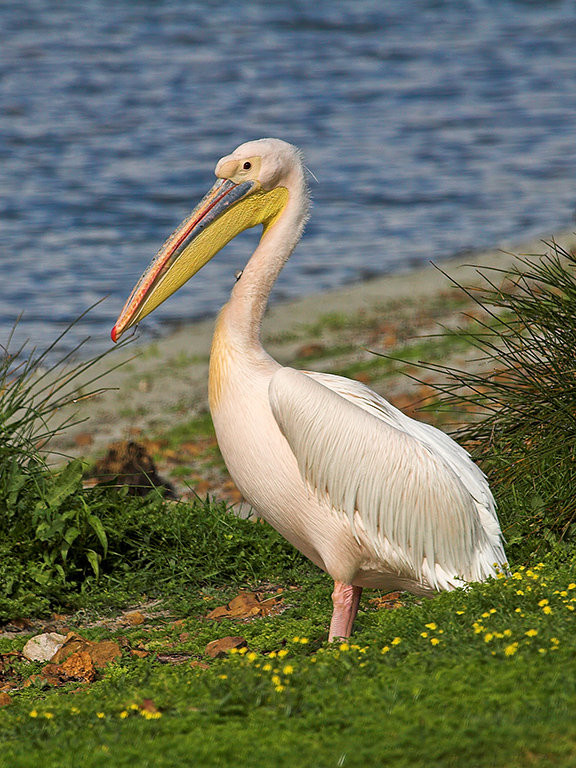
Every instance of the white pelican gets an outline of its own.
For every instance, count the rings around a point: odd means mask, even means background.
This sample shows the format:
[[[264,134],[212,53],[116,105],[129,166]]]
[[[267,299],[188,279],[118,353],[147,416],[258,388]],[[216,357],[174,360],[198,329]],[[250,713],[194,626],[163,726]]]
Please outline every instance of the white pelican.
[[[349,637],[363,587],[407,590],[419,594],[450,589],[495,575],[506,559],[494,501],[485,477],[463,448],[441,431],[409,418],[363,384],[334,375],[284,368],[267,354],[261,343],[261,326],[270,290],[301,236],[309,214],[309,197],[301,152],[295,147],[276,138],[246,142],[216,164],[217,182],[183,224],[170,236],[132,291],[111,334],[114,341],[171,295],[241,231],[262,224],[261,239],[217,320],[210,359],[209,402],[219,446],[233,480],[252,507],[297,548],[334,579],[333,610],[329,638]]]

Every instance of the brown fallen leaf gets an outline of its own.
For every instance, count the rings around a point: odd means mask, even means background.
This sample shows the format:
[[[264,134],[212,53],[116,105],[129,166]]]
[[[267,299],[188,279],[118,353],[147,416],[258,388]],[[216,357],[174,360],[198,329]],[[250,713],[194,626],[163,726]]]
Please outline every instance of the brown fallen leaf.
[[[247,642],[243,637],[237,636],[227,636],[208,643],[204,652],[208,656],[214,658],[221,658],[226,656],[231,649],[238,648],[247,647]]]
[[[96,676],[96,669],[90,653],[81,650],[74,653],[65,660],[60,666],[61,671],[69,678],[91,682]]]
[[[194,668],[205,669],[209,669],[210,665],[204,662],[203,662],[196,660],[192,660],[190,663],[190,667]]]
[[[403,604],[400,600],[401,594],[400,592],[391,592],[379,597],[370,599],[369,603],[378,609],[395,609],[403,606]]]
[[[139,658],[145,658],[149,655],[149,651],[142,649],[131,649],[130,651],[131,655],[135,656]]]
[[[64,644],[54,655],[50,660],[52,664],[57,665],[61,664],[73,655],[79,653],[87,653],[89,656],[94,667],[99,669],[104,667],[109,663],[113,661],[121,655],[121,650],[119,644],[113,641],[90,641],[75,633],[69,633]]]
[[[74,632],[71,632],[66,635],[63,643],[59,649],[55,651],[49,660],[53,664],[59,664],[72,654],[82,649],[88,642],[86,639]]]
[[[125,620],[129,625],[133,626],[137,626],[141,625],[145,622],[146,618],[142,612],[135,610],[137,611],[132,611],[125,614]]]
[[[4,692],[0,692],[0,707],[3,707],[11,704],[12,702],[12,697],[8,694]]]
[[[297,351],[296,356],[297,358],[306,359],[316,357],[322,354],[325,349],[324,345],[319,344],[315,343],[311,343],[303,346]]]
[[[157,713],[159,710],[152,699],[145,698],[139,706],[140,710],[147,712],[153,713]]]
[[[244,619],[259,616],[267,616],[282,604],[282,599],[278,594],[262,601],[258,594],[253,592],[242,592],[225,605],[217,607],[207,614],[207,619],[216,619],[227,618]]]

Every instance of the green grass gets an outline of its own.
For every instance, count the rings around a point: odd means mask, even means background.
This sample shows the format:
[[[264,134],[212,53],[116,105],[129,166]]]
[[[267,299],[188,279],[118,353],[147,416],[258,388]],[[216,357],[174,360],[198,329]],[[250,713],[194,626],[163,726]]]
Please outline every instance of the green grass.
[[[349,643],[332,647],[325,645],[330,585],[322,576],[303,577],[303,588],[285,593],[288,609],[279,616],[243,623],[202,621],[201,614],[224,596],[191,591],[184,624],[174,626],[168,616],[145,626],[119,632],[131,644],[153,651],[145,660],[132,657],[127,652],[90,687],[72,684],[62,689],[28,687],[2,712],[0,727],[5,764],[23,766],[122,765],[283,766],[474,766],[573,765],[576,758],[576,683],[569,670],[576,654],[571,606],[576,605],[576,563],[549,559],[542,566],[516,571],[514,577],[476,585],[467,592],[448,593],[394,610],[361,610],[355,635]],[[187,653],[201,661],[204,643],[227,634],[243,634],[250,651],[210,662],[209,669],[159,663],[155,652]],[[150,698],[161,715],[147,720],[137,707]],[[104,637],[103,629],[82,632],[94,638]]]

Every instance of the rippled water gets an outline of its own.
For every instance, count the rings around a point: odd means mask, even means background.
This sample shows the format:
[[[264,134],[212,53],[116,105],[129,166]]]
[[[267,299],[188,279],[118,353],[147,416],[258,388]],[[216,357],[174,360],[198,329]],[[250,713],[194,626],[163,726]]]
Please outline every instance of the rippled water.
[[[305,238],[281,278],[275,297],[295,296],[423,262],[428,259],[553,230],[571,224],[576,202],[576,4],[572,2],[512,2],[504,0],[303,1],[263,0],[218,2],[105,0],[28,0],[0,5],[0,209],[2,260],[0,331],[3,336],[18,313],[25,310],[19,333],[41,344],[95,300],[109,295],[78,331],[93,334],[92,349],[108,344],[108,332],[135,281],[163,240],[211,184],[215,160],[249,138],[275,135],[300,145],[320,184],[313,183],[315,207]],[[216,311],[256,240],[251,232],[231,245],[145,323],[149,334],[176,322]]]

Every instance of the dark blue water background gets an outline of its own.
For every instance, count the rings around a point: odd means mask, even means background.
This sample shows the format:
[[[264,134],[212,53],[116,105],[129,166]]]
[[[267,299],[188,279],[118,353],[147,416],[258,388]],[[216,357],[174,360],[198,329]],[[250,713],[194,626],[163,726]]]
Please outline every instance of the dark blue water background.
[[[107,345],[110,327],[139,274],[168,234],[210,186],[215,161],[246,139],[275,135],[300,145],[320,184],[313,183],[315,208],[305,238],[282,276],[275,298],[292,297],[419,264],[426,260],[555,230],[572,224],[576,202],[576,2],[488,0],[408,0],[197,2],[186,0],[25,0],[0,3],[0,333],[4,338],[17,313],[25,311],[18,335],[42,344],[97,298],[110,296],[81,326],[75,337],[92,333],[91,351]],[[144,324],[149,335],[167,330],[174,323],[216,312],[256,241],[252,233],[236,241]]]

